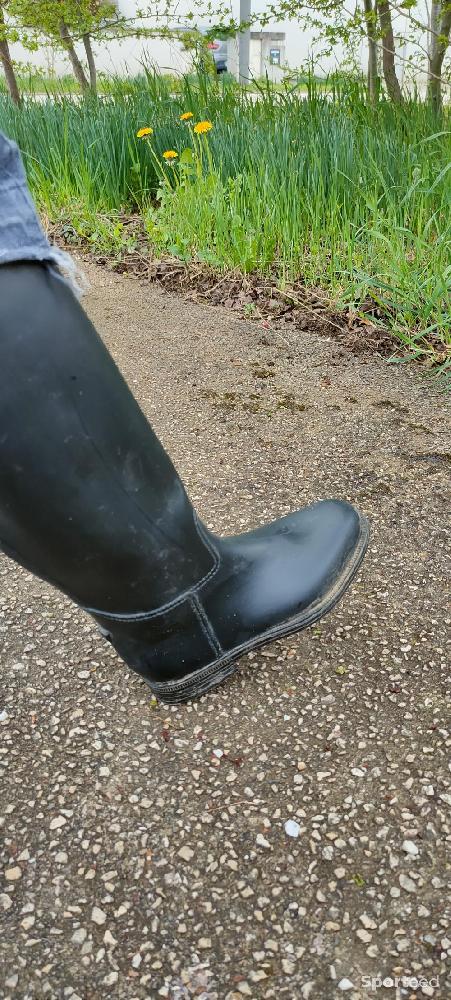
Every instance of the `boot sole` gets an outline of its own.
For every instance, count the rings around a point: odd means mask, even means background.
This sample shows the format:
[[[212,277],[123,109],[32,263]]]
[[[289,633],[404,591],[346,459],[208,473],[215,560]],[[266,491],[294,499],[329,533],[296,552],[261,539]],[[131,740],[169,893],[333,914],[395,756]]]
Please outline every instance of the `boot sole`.
[[[237,670],[236,661],[245,654],[274,640],[284,637],[308,627],[333,609],[352,581],[364,557],[369,541],[369,526],[366,518],[360,516],[360,535],[356,546],[351,556],[333,585],[322,598],[305,609],[299,614],[290,618],[226,652],[215,661],[178,680],[163,682],[145,680],[158,699],[168,704],[176,704],[197,698],[226,680]]]

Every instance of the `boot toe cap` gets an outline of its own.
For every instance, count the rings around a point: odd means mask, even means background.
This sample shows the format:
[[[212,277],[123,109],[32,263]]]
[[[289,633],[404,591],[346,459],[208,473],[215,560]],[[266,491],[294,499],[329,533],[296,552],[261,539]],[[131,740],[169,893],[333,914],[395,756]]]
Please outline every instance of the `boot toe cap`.
[[[364,550],[367,531],[366,522],[348,502],[339,500],[321,501],[252,532],[221,542],[222,567],[205,603],[207,612],[216,625],[219,638],[227,643],[231,632],[235,633],[235,641],[245,641],[251,636],[272,628],[292,617],[308,611],[323,602],[335,602],[352,578],[357,553]]]

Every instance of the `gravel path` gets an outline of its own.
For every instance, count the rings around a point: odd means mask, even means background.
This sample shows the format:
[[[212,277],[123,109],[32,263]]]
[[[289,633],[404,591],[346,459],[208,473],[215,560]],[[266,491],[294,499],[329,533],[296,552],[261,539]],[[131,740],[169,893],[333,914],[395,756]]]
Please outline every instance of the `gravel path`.
[[[184,479],[202,518],[219,534],[250,528],[324,496],[347,497],[371,518],[373,535],[365,565],[342,604],[316,627],[245,657],[232,681],[195,704],[170,708],[155,704],[145,684],[125,668],[91,621],[57,592],[1,558],[0,630],[2,653],[0,709],[0,995],[3,1000],[79,1000],[160,998],[331,1000],[337,998],[451,997],[450,960],[451,725],[446,645],[450,637],[445,594],[450,448],[445,400],[409,368],[354,357],[335,344],[310,334],[241,320],[222,309],[199,305],[91,266],[87,308]]]

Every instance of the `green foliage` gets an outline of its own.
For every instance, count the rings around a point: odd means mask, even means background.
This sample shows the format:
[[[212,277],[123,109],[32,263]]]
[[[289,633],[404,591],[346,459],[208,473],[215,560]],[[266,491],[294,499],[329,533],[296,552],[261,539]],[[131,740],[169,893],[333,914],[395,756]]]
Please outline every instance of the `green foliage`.
[[[18,31],[21,42],[31,48],[36,47],[37,41],[43,37],[50,39],[53,44],[61,44],[59,25],[62,18],[75,38],[80,38],[83,34],[98,31],[111,18],[115,16],[116,6],[109,0],[7,0],[6,9],[13,30]]]
[[[337,302],[357,305],[369,297],[379,303],[385,318],[413,354],[428,352],[426,338],[433,336],[451,345],[451,132],[448,110],[437,116],[429,106],[412,101],[399,108],[384,102],[372,109],[364,102],[359,81],[329,81],[327,95],[310,79],[305,100],[296,90],[279,93],[263,87],[257,101],[228,81],[191,76],[181,80],[175,93],[174,83],[148,70],[138,81],[112,82],[107,96],[76,102],[64,96],[40,104],[28,98],[21,109],[0,97],[0,129],[15,137],[23,151],[29,179],[37,201],[50,217],[71,217],[74,207],[96,233],[96,217],[112,220],[114,246],[121,243],[117,212],[142,212],[146,229],[156,248],[189,260],[204,260],[217,267],[269,273],[283,285],[296,279],[328,289]],[[200,171],[188,153],[187,126],[178,120],[181,112],[192,111],[195,121],[208,118],[214,123]],[[181,166],[163,167],[162,152],[167,149],[178,150]],[[135,138],[138,128],[152,126],[152,156],[146,143]],[[174,182],[162,184],[162,169]]]

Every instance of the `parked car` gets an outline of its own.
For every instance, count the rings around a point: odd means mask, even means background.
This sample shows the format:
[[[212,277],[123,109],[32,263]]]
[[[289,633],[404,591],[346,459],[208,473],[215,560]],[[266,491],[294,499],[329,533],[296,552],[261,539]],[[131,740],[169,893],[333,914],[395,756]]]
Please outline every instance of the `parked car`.
[[[213,57],[215,63],[217,74],[222,73],[227,71],[227,59],[228,51],[227,40],[213,39],[208,42],[207,46]]]
[[[228,68],[227,64],[228,56],[228,44],[227,39],[212,38],[208,38],[207,47],[213,57],[217,73],[221,73],[226,72]],[[197,30],[204,36],[208,36],[209,28],[205,27],[202,27]]]

